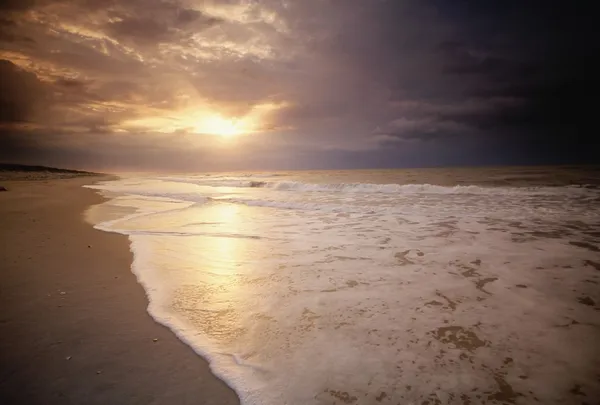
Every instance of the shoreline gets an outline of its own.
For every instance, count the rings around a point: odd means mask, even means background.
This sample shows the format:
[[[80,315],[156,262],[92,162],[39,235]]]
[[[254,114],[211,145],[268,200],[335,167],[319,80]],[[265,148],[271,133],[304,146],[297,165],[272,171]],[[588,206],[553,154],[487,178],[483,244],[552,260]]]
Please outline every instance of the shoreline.
[[[128,238],[123,235],[101,231],[85,222],[83,214],[88,207],[106,201],[96,190],[81,187],[115,176],[78,177],[80,178],[2,181],[9,191],[0,194],[0,214],[3,219],[0,235],[0,261],[3,265],[0,301],[3,311],[0,319],[0,404],[55,404],[235,404],[240,402],[232,389],[211,373],[208,363],[183,342],[169,329],[155,322],[147,312],[148,301],[145,292],[131,271],[132,255]]]

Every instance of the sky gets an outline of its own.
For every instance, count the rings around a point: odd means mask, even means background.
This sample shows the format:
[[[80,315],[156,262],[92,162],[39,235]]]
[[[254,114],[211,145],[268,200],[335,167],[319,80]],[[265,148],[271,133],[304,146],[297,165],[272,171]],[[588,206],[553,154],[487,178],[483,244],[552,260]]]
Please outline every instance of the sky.
[[[599,65],[592,57],[600,52],[591,1],[357,0],[5,0],[0,3],[0,161],[89,169],[169,171],[372,168],[533,164],[594,163],[600,152],[596,126]]]

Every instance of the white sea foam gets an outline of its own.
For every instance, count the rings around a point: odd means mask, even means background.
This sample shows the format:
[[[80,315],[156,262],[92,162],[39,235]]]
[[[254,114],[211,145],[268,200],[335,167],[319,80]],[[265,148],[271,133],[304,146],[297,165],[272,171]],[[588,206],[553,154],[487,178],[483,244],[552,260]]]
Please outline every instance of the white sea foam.
[[[359,183],[335,183],[331,184],[309,183],[294,181],[249,181],[242,178],[201,179],[195,178],[161,177],[163,181],[176,182],[214,187],[253,188],[267,188],[277,190],[283,190],[305,192],[336,192],[359,193],[385,193],[428,194],[463,194],[486,195],[505,195],[509,194],[518,195],[563,195],[567,193],[573,196],[590,194],[590,188],[584,185],[578,186],[548,187],[484,187],[473,185],[444,186],[428,184],[381,184]]]
[[[589,397],[600,395],[595,373],[600,367],[597,345],[600,316],[587,299],[599,303],[597,261],[600,208],[588,201],[598,197],[596,190],[572,187],[489,188],[477,186],[445,186],[339,183],[319,184],[308,181],[273,181],[268,174],[260,174],[261,187],[249,187],[246,176],[163,177],[151,179],[126,179],[93,186],[113,199],[93,209],[106,212],[126,206],[134,211],[96,224],[98,229],[129,235],[134,258],[132,269],[149,296],[149,313],[210,362],[213,371],[235,389],[244,405],[317,404],[456,403],[490,401],[516,401],[552,404],[570,402],[569,390],[576,384]]]

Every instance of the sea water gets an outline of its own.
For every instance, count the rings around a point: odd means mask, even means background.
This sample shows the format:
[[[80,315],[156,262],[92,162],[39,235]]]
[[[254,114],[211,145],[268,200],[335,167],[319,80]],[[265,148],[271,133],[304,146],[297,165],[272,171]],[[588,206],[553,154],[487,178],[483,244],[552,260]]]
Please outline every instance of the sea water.
[[[578,403],[600,397],[600,187],[600,172],[593,168],[519,168],[223,173],[129,176],[91,186],[111,199],[87,212],[98,229],[128,235],[134,255],[132,269],[148,295],[150,314],[208,360],[214,373],[235,389],[244,405],[321,404],[377,404]]]

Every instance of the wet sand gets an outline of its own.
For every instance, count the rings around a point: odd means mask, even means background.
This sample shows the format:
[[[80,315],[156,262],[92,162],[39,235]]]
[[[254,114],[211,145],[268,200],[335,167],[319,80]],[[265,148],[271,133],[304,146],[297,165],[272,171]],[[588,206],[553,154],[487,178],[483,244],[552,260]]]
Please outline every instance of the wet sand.
[[[102,179],[89,177],[53,180],[48,176],[41,180],[7,181],[5,175],[0,185],[9,189],[0,193],[0,308],[0,404],[209,404],[222,405],[239,403],[235,393],[221,381],[212,375],[206,362],[180,341],[167,329],[154,322],[146,311],[147,302],[144,292],[130,271],[131,255],[126,236],[97,231],[84,221],[82,215],[87,207],[101,202],[102,198],[93,191],[80,186]]]

